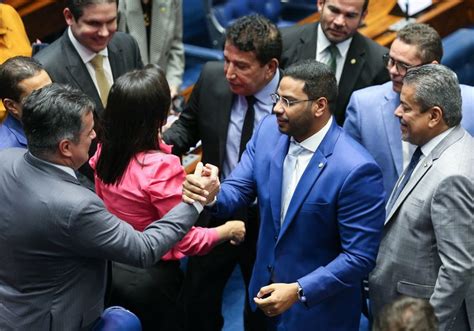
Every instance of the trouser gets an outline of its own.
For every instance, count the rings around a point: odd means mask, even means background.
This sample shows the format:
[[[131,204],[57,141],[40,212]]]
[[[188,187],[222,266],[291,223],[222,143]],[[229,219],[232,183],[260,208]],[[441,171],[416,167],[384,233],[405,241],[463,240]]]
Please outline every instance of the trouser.
[[[218,331],[222,329],[224,322],[221,312],[222,308],[222,299],[225,286],[237,264],[240,266],[245,284],[246,299],[244,309],[244,322],[245,330],[250,331],[256,330],[260,331],[265,329],[265,323],[261,314],[257,314],[251,311],[248,301],[247,291],[255,259],[258,230],[259,225],[257,205],[248,209],[248,214],[242,214],[231,219],[246,219],[246,239],[240,246],[234,246],[229,243],[224,243],[216,247],[208,254],[204,256],[193,256],[189,258],[185,278],[182,295],[185,312],[186,330],[201,331]],[[221,219],[210,218],[208,227],[214,227],[224,223]]]

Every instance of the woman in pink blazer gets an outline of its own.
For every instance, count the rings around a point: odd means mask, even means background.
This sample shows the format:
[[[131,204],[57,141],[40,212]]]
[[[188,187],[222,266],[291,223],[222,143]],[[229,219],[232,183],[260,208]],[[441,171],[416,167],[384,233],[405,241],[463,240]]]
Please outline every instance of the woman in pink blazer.
[[[157,65],[148,65],[144,69],[134,70],[120,77],[111,88],[103,118],[97,151],[89,162],[95,173],[95,189],[109,211],[127,222],[136,229],[142,231],[153,221],[160,218],[181,201],[182,185],[185,173],[178,157],[170,154],[171,148],[160,139],[162,127],[165,123],[171,103],[169,87],[163,72]],[[207,228],[193,227],[181,241],[162,257],[161,261],[150,269],[140,269],[117,263],[113,263],[111,305],[120,305],[132,311],[140,318],[144,330],[181,330],[182,313],[178,300],[183,276],[180,266],[179,259],[185,256],[206,254],[217,244],[228,240],[237,243],[244,239],[245,229],[242,221],[230,221],[216,228]]]

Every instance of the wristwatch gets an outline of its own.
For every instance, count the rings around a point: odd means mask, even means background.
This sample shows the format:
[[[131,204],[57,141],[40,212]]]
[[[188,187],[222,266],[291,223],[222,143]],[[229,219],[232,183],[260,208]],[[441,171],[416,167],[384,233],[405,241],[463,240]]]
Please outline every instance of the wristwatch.
[[[297,289],[298,300],[303,303],[306,303],[307,299],[305,295],[304,294],[303,288],[298,283],[298,291]]]

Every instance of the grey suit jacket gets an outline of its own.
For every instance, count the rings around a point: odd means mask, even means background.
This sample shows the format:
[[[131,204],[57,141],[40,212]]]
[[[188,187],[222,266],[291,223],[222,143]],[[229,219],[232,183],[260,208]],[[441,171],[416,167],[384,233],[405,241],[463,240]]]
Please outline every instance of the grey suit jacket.
[[[99,198],[91,191],[81,186],[75,178],[54,166],[34,157],[23,149],[12,149],[0,151],[0,199],[2,203],[0,216],[0,330],[72,330],[89,329],[103,311],[106,274],[106,259],[141,267],[154,265],[177,241],[181,239],[197,219],[198,213],[194,207],[181,203],[159,221],[153,223],[143,232],[136,231],[126,222],[120,220],[108,212]]]
[[[146,64],[151,63],[158,64],[166,73],[167,79],[170,85],[179,87],[182,82],[182,77],[184,70],[184,48],[182,40],[183,28],[182,0],[152,0],[152,7],[150,36],[150,48],[148,46],[141,2],[136,0],[121,0],[118,5],[119,15],[118,28],[120,31],[127,32],[135,38],[138,43],[143,63]]]
[[[369,86],[381,84],[389,80],[389,76],[382,59],[383,55],[388,53],[388,49],[360,34],[356,33],[352,40],[346,59],[339,84],[338,98],[334,112],[337,123],[342,126],[345,116],[345,110],[352,92],[359,89]],[[281,61],[281,67],[286,68],[291,64],[304,59],[316,59],[317,29],[318,23],[313,23],[300,26],[295,26],[282,30],[283,46],[283,51]]]
[[[95,101],[97,113],[100,117],[103,111],[103,106],[99,94],[85,65],[70,40],[66,30],[60,38],[34,56],[41,62],[53,81],[57,83],[68,84],[81,90]],[[108,46],[109,60],[111,67],[114,80],[131,70],[143,67],[139,49],[136,41],[130,36],[121,32],[116,32]]]
[[[420,164],[388,213],[376,265],[369,278],[370,297],[374,315],[378,314],[383,306],[401,294],[430,300],[440,323],[440,330],[474,330],[474,206],[473,202],[474,190],[474,139],[462,128],[458,126],[436,146],[434,150]]]

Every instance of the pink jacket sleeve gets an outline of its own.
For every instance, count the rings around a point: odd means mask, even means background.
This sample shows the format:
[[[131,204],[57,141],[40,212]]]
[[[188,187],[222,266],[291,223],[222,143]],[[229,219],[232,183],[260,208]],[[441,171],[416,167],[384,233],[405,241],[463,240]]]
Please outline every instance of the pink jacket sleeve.
[[[156,208],[158,218],[162,217],[170,210],[182,200],[182,184],[186,174],[177,157],[173,155],[159,153],[160,160],[156,160],[157,167],[150,179],[148,190],[151,202]],[[211,228],[193,227],[180,242],[175,245],[168,253],[163,256],[162,260],[172,260],[179,259],[185,256],[194,255],[203,255],[208,253],[218,242],[219,238],[216,230]]]

